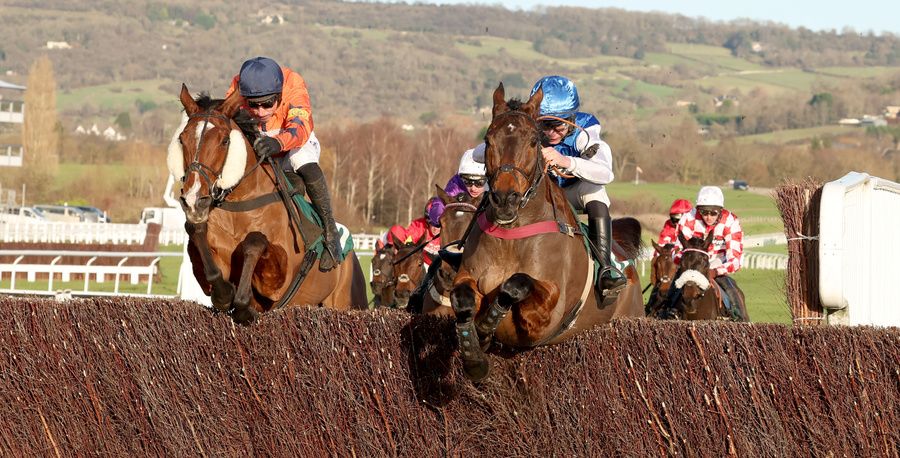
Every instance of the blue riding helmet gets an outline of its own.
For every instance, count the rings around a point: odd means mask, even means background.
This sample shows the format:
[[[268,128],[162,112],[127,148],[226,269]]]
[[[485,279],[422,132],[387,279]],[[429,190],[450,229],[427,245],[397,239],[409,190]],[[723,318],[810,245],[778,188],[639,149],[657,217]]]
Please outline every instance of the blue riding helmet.
[[[553,116],[563,118],[568,118],[576,113],[580,105],[580,101],[576,86],[572,81],[565,77],[561,76],[547,76],[540,79],[534,86],[531,92],[532,97],[540,87],[543,91],[543,97],[540,107],[540,116]]]
[[[244,62],[241,67],[239,75],[239,90],[241,95],[246,98],[254,98],[279,93],[282,91],[284,78],[280,66],[272,59],[265,57],[255,57]]]

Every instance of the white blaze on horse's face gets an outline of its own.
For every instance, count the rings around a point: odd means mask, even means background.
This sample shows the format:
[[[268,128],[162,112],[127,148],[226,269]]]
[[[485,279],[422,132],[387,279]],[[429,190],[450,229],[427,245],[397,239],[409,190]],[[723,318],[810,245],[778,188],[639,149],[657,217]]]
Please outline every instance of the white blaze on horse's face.
[[[191,176],[194,180],[192,185],[183,195],[185,203],[192,211],[196,210],[195,206],[199,196],[200,184],[200,175],[196,172],[192,172]]]
[[[511,132],[509,133],[515,132],[513,131],[517,128],[511,123],[509,124],[508,125],[508,130]]]
[[[214,126],[210,123],[198,123],[196,127],[196,131],[195,135],[196,141],[196,150],[199,150],[201,143],[201,139],[204,132],[213,128]],[[205,130],[204,128],[205,125]]]

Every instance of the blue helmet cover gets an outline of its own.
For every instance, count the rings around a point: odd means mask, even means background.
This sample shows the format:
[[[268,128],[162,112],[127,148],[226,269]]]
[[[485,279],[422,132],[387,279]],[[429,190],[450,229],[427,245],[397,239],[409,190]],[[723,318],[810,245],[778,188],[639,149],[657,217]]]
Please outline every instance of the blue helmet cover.
[[[554,116],[562,118],[568,118],[576,113],[580,105],[580,101],[576,86],[572,81],[565,77],[561,76],[547,76],[540,79],[534,86],[531,92],[532,97],[540,87],[543,91],[543,97],[540,107],[540,116]]]
[[[265,57],[255,57],[244,62],[241,67],[239,75],[239,90],[242,96],[247,97],[259,97],[282,92],[284,76],[280,67],[273,59]]]

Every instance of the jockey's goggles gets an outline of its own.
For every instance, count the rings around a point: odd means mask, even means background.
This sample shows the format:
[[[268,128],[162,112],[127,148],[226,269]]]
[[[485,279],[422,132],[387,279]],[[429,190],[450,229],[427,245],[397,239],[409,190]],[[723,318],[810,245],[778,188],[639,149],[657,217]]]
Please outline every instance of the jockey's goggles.
[[[273,107],[279,100],[279,96],[276,94],[271,96],[264,99],[248,100],[247,103],[250,108],[261,108],[268,109]]]
[[[720,210],[716,209],[701,209],[697,212],[702,216],[717,216],[720,214]]]
[[[484,186],[486,182],[485,178],[474,179],[468,178],[462,178],[463,183],[466,187],[470,187],[473,186],[480,187]]]

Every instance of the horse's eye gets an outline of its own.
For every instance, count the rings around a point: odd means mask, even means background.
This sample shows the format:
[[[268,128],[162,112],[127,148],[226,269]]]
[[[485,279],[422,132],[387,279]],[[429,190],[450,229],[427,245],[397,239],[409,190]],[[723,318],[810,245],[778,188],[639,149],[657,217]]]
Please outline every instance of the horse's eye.
[[[230,142],[230,137],[224,137],[222,143],[222,145],[228,145]]]

